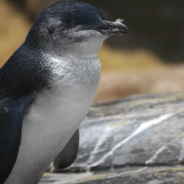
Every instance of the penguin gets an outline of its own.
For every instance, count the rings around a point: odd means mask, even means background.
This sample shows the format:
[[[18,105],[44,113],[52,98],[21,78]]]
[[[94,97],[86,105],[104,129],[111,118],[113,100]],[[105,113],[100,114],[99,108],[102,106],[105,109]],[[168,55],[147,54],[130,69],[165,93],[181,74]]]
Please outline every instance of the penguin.
[[[121,20],[114,21],[109,21],[105,20],[101,12],[96,8],[88,4],[71,1],[60,1],[45,9],[39,16],[30,30],[24,42],[7,61],[0,70],[0,184],[34,184],[38,183],[48,166],[59,154],[64,149],[68,142],[78,130],[80,124],[86,116],[93,101],[100,80],[101,70],[100,62],[98,56],[98,52],[101,47],[104,40],[111,35],[121,35],[127,33],[127,28]],[[68,154],[63,154],[66,158]]]
[[[77,129],[73,136],[71,138],[68,142],[66,146],[64,148],[54,160],[50,165],[50,171],[53,172],[58,172],[67,168],[72,165],[75,160],[77,157],[78,152],[79,148],[79,137],[80,137],[79,133],[79,129]]]

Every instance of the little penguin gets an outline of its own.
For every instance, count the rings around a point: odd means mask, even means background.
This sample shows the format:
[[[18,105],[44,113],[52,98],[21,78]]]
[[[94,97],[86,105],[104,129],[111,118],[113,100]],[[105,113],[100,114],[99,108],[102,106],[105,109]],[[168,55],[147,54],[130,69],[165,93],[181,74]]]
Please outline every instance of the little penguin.
[[[119,35],[127,33],[127,28],[122,20],[112,21],[105,20],[100,11],[94,7],[88,4],[64,0],[66,1],[60,1],[46,8],[39,16],[30,30],[24,42],[7,61],[0,70],[0,184],[37,184],[50,164],[60,153],[74,134],[78,129],[80,124],[87,114],[92,103],[99,83],[101,72],[101,66],[98,56],[98,52],[101,47],[104,40],[111,35]]]

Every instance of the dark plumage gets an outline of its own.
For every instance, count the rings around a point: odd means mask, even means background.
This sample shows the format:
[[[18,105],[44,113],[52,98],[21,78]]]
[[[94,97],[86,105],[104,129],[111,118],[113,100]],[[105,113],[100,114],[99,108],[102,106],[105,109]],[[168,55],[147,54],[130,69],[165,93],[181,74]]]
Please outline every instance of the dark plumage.
[[[38,44],[40,48],[40,46],[39,42],[44,40],[42,39],[48,40],[52,39],[56,40],[59,36],[64,39],[64,38],[67,39],[66,35],[66,31],[69,31],[77,28],[78,27],[80,28],[86,26],[90,26],[104,19],[102,14],[99,10],[92,6],[88,4],[75,2],[76,1],[60,1],[57,3],[52,5],[43,11],[38,18],[34,24],[30,31],[30,33],[27,38],[27,41],[36,47]],[[35,38],[37,38],[37,42],[35,42]],[[33,42],[33,38],[34,36],[34,40]]]
[[[0,108],[0,162],[1,160],[0,168],[0,184],[3,184],[7,178],[11,171],[14,165],[16,160],[21,139],[22,122],[24,114],[28,104],[29,104],[32,99],[32,95],[26,95],[28,96],[23,96],[14,102],[12,102],[5,106]]]
[[[0,70],[0,100],[2,100],[6,98],[15,99],[16,99],[22,96],[22,95],[26,95],[30,94],[34,92],[34,93],[48,86],[49,74],[49,68],[47,67],[43,57],[40,51],[35,49],[31,49],[25,45],[27,44],[25,42],[10,58]]]

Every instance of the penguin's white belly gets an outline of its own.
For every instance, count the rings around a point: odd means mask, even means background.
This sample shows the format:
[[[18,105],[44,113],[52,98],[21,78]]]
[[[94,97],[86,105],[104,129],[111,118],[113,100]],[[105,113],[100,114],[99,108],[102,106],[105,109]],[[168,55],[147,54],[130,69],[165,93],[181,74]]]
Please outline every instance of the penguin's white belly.
[[[92,98],[88,99],[90,100],[85,99],[90,97],[85,96],[83,100],[76,99],[78,100],[72,99],[68,100],[67,96],[63,97],[55,96],[56,97],[46,96],[38,100],[38,104],[34,106],[28,116],[25,118],[22,131],[22,138],[18,156],[16,163],[13,170],[5,184],[12,184],[12,180],[14,184],[31,184],[36,182],[30,180],[39,180],[35,177],[40,177],[43,173],[46,168],[54,159],[61,151],[67,142],[71,137],[82,121],[86,115],[89,109],[91,102]]]
[[[5,184],[36,184],[40,179],[45,170],[49,165],[61,151],[79,126],[82,121],[85,117],[89,109],[92,102],[98,85],[100,74],[100,67],[98,66],[99,71],[97,75],[95,81],[94,78],[91,85],[90,81],[86,81],[78,85],[72,85],[64,90],[58,88],[49,90],[39,94],[35,100],[29,111],[25,117],[23,122],[22,135],[21,143],[16,163],[12,171]]]

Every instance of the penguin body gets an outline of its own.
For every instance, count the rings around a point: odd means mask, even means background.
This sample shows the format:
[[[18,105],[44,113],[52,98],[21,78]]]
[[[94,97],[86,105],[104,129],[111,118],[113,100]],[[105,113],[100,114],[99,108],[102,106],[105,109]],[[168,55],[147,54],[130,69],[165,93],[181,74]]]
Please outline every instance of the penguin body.
[[[50,59],[45,57],[44,63],[48,64],[50,69],[47,76],[46,87],[35,93],[31,104],[27,106],[26,113],[24,117],[21,136],[21,143],[19,149],[18,156],[13,169],[5,184],[10,184],[13,180],[15,184],[29,184],[38,182],[41,177],[48,166],[64,147],[76,130],[88,112],[96,91],[100,77],[100,63],[96,56],[88,61],[86,58],[79,61],[75,59],[67,60],[60,58],[60,60],[54,58]],[[83,67],[75,67],[77,68],[69,67],[72,65],[78,65]],[[80,61],[82,65],[79,65]]]
[[[98,56],[98,52],[103,42],[109,36],[128,32],[126,27],[121,21],[112,22],[104,20],[101,13],[97,9],[90,5],[71,1],[59,1],[42,12],[30,30],[26,39],[22,45],[10,58],[0,70],[0,171],[0,184],[34,184],[38,183],[47,167],[59,154],[65,147],[74,134],[78,129],[80,124],[86,115],[94,98],[100,79],[100,64]],[[69,154],[69,162],[72,158],[72,154]]]

